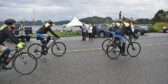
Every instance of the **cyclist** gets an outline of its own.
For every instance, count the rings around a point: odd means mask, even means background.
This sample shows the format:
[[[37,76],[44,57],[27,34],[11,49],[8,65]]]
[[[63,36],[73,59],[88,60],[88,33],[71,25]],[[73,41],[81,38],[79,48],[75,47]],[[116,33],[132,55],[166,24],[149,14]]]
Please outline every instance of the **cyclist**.
[[[47,46],[47,45],[51,38],[49,38],[51,37],[46,34],[48,31],[52,33],[55,37],[60,39],[60,37],[54,33],[54,31],[50,28],[53,26],[54,22],[50,20],[47,22],[47,23],[38,30],[36,35],[38,38],[42,38],[43,39],[42,44],[42,51],[44,51]]]
[[[108,31],[113,35],[115,35],[116,30],[119,29],[120,25],[121,27],[122,20],[120,19],[116,19],[115,22],[115,24],[111,30],[112,31]]]
[[[120,19],[116,19],[115,22],[114,31],[115,31],[121,26],[122,20]]]
[[[3,44],[4,41],[9,38],[13,42],[18,45],[16,46],[19,48],[24,48],[24,46],[25,44],[19,41],[14,35],[12,31],[15,27],[15,25],[16,21],[13,19],[8,19],[6,20],[5,21],[5,25],[0,28],[0,53],[2,53],[1,56],[3,58],[2,63],[3,64],[2,67],[4,69],[9,69],[8,65],[7,67],[8,63],[8,56],[10,52],[10,49]]]
[[[119,49],[120,47],[121,56],[127,56],[127,54],[125,52],[125,47],[126,41],[125,43],[124,35],[126,34],[130,36],[131,35],[133,35],[135,39],[139,38],[132,32],[131,25],[132,20],[128,18],[126,18],[124,23],[123,24],[116,32],[116,38],[117,36],[120,40],[122,44],[122,47],[120,44]]]

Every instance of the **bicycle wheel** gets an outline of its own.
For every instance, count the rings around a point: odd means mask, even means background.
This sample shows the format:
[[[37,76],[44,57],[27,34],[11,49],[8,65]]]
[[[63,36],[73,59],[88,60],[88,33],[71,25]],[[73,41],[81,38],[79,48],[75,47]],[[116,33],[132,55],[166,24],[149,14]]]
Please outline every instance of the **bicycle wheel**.
[[[40,58],[42,56],[41,51],[42,53],[42,45],[38,44],[39,43],[36,43],[32,44],[28,47],[27,52],[33,54],[34,54],[36,59]]]
[[[102,50],[105,51],[106,51],[107,47],[111,44],[112,44],[112,40],[111,39],[107,39],[103,41],[102,46]]]
[[[139,43],[135,42],[133,42],[129,44],[127,48],[127,52],[131,57],[135,57],[139,55],[141,51],[141,47]]]
[[[119,57],[120,55],[120,51],[119,47],[118,47],[114,45],[115,46],[111,45],[109,46],[108,47],[106,51],[108,57],[112,59],[115,59]]]
[[[17,72],[23,75],[30,74],[31,73],[36,69],[37,65],[37,60],[33,54],[25,52],[21,52],[19,55],[18,53],[16,57],[15,57],[13,62],[14,68]]]
[[[59,57],[65,54],[66,50],[66,47],[64,43],[60,42],[56,42],[51,48],[52,53],[56,56]]]

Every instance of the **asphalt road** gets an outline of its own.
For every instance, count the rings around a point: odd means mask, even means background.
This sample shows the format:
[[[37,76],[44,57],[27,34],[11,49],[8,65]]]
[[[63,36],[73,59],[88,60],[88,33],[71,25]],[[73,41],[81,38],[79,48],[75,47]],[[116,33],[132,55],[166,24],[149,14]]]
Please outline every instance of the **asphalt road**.
[[[142,45],[142,50],[139,56],[134,58],[127,56],[128,57],[123,57],[121,56],[117,59],[113,60],[109,59],[101,49],[101,43],[106,39],[104,38],[96,38],[93,42],[85,41],[81,41],[81,37],[62,37],[60,41],[65,43],[67,47],[67,52],[64,56],[60,57],[56,57],[50,53],[46,56],[44,56],[38,60],[38,66],[37,68],[32,74],[28,75],[22,75],[18,74],[15,70],[6,71],[4,72],[0,72],[0,84],[167,84],[168,82],[168,34],[160,33],[150,33],[140,37],[141,38],[137,41]],[[28,46],[29,45],[33,43],[40,42],[33,39],[32,38],[31,42],[27,42]],[[14,44],[8,43],[9,42],[5,43],[11,48],[14,48]]]

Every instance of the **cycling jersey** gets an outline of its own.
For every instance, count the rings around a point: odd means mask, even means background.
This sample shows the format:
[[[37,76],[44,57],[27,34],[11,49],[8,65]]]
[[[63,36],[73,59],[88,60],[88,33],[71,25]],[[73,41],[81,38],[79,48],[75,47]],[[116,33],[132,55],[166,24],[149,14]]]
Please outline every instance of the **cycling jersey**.
[[[124,36],[125,34],[130,35],[130,34],[134,36],[135,38],[135,34],[132,32],[131,25],[129,23],[125,22],[120,28],[116,30],[116,34],[119,35],[120,35]]]
[[[0,45],[3,44],[4,41],[9,38],[11,40],[16,44],[18,44],[20,42],[14,35],[11,28],[9,28],[6,24],[4,27],[3,25],[0,29]]]
[[[59,36],[55,34],[51,28],[49,23],[46,23],[45,25],[40,28],[37,32],[39,34],[45,34],[49,31],[50,32],[56,37],[57,37]]]

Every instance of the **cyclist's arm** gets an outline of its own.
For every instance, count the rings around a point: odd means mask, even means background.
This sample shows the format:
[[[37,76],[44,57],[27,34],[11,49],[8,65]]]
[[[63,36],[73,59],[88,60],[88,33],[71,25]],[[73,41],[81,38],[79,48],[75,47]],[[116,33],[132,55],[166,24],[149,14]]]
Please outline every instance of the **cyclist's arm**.
[[[54,36],[58,38],[59,36],[54,33],[54,32],[50,27],[49,30]]]
[[[20,42],[14,35],[11,31],[6,28],[4,30],[5,33],[10,39],[11,40],[16,44],[18,44]]]

